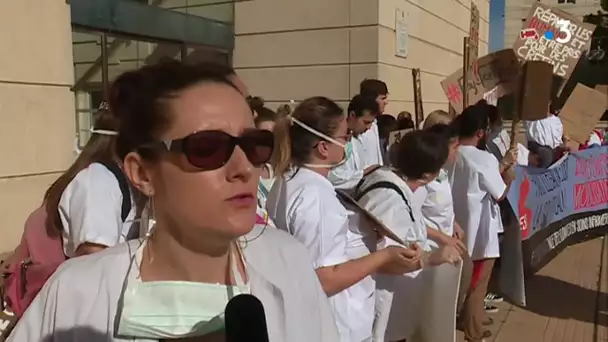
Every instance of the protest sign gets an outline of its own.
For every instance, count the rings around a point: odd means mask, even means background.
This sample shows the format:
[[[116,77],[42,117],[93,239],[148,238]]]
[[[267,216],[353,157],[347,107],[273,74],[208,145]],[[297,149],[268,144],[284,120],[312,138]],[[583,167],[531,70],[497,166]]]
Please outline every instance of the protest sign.
[[[487,92],[483,95],[483,99],[489,104],[492,105],[497,106],[498,102],[498,91],[496,87],[491,90],[492,91]]]
[[[422,98],[421,87],[420,69],[414,68],[412,71],[413,84],[414,94],[415,118],[415,127],[418,129],[424,120],[424,115]]]
[[[386,237],[404,246],[409,246],[398,236],[387,227],[372,214],[368,211],[359,205],[357,201],[344,191],[339,189],[335,189],[336,193],[341,202],[350,208],[358,213],[362,214],[367,221],[370,225],[372,229],[382,237]]]
[[[608,85],[596,85],[595,90],[596,90],[605,95],[605,102],[604,100],[605,105],[605,109],[608,110]]]
[[[583,144],[588,140],[590,135],[606,110],[606,95],[596,90],[583,85],[579,83],[568,98],[559,114],[559,116],[562,122],[565,135],[578,144]]]
[[[476,66],[478,77],[467,79],[467,87],[468,100],[470,104],[476,103],[483,98],[484,94],[496,88],[499,96],[503,96],[513,92],[516,88],[520,66],[516,56],[512,49],[504,49],[477,59]],[[462,113],[463,109],[464,78],[462,67],[459,70],[446,78],[441,82],[441,86],[456,114]]]
[[[539,60],[553,64],[553,73],[565,79],[569,78],[583,53],[590,47],[592,35],[595,29],[595,25],[583,22],[576,17],[564,11],[536,2],[532,8],[527,19],[523,24],[522,29],[514,44],[513,49],[520,60]]]
[[[451,342],[456,341],[456,329],[457,303],[460,284],[460,279],[462,271],[462,262],[458,265],[444,264],[440,266],[425,268],[419,276],[423,277],[424,286],[422,304],[420,307],[421,312],[417,314],[418,330],[418,335],[411,340],[414,342],[431,341],[440,341]]]
[[[608,233],[608,147],[600,147],[569,154],[548,169],[539,169],[516,166],[516,177],[509,190],[508,199],[518,220],[521,229],[524,266],[528,273],[535,271],[544,265],[571,242],[582,240]]]
[[[552,68],[551,64],[541,61],[526,61],[523,67],[522,77],[520,82],[517,100],[518,104],[518,119],[525,120],[531,121],[545,119],[549,111],[549,106],[551,97]],[[516,131],[512,129],[512,135]]]
[[[408,133],[412,132],[415,129],[405,129],[403,130],[399,130],[391,132],[390,132],[389,136],[388,147],[392,146],[394,144],[399,143],[402,137]]]

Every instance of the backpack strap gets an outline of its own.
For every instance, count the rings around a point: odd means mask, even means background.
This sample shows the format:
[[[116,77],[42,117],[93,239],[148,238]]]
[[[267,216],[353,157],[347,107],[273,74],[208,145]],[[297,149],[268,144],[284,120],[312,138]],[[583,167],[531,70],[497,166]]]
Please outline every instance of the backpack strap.
[[[125,222],[131,210],[132,205],[131,200],[131,192],[130,187],[123,172],[117,164],[115,163],[99,162],[103,165],[111,172],[113,173],[118,182],[120,189],[122,193],[122,201],[121,218],[123,222]]]
[[[415,218],[413,214],[413,209],[402,190],[395,184],[389,181],[380,181],[372,184],[368,187],[360,191],[360,186],[363,180],[357,186],[356,190],[355,199],[357,202],[364,196],[371,191],[381,189],[390,189],[398,193],[403,200],[408,210],[412,222],[415,222]]]
[[[405,196],[400,188],[395,184],[391,182],[387,181],[379,181],[381,182],[374,183],[362,191],[358,191],[356,195],[355,200],[358,201],[364,196],[371,191],[379,189],[391,189],[397,192],[404,201],[409,204]]]

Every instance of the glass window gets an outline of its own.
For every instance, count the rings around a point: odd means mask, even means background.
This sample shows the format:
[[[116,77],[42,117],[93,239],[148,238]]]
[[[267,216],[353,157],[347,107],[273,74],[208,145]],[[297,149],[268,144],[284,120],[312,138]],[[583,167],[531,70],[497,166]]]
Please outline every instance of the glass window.
[[[73,89],[75,97],[76,116],[76,136],[79,149],[88,141],[93,123],[93,116],[105,97],[105,91],[111,81],[124,72],[155,63],[163,58],[185,59],[191,61],[211,61],[219,63],[229,63],[229,54],[222,50],[199,46],[184,46],[176,43],[145,41],[119,36],[105,36],[106,48],[103,52],[103,33],[91,31],[76,31],[72,33],[73,47],[74,71],[75,78]]]

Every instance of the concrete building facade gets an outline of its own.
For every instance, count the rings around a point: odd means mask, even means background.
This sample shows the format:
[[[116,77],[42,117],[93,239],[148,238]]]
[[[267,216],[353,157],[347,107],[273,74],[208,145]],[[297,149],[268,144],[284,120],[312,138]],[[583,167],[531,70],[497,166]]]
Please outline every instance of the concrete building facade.
[[[422,1],[417,0],[256,0],[239,2],[210,0],[127,0],[105,1],[75,0],[5,0],[0,2],[0,22],[6,29],[0,32],[4,53],[0,54],[0,152],[5,157],[0,169],[0,252],[14,247],[18,241],[26,218],[42,201],[45,190],[74,160],[76,149],[87,142],[92,113],[101,101],[108,82],[122,72],[153,62],[160,57],[218,61],[233,64],[253,93],[266,99],[271,106],[316,95],[329,96],[345,106],[358,91],[358,83],[365,78],[380,78],[388,83],[390,94],[388,112],[395,114],[402,110],[413,111],[413,89],[411,68],[420,68],[425,113],[448,106],[439,82],[462,65],[462,38],[468,34],[471,0]],[[489,0],[474,0],[480,11],[480,55],[487,53]],[[396,9],[405,12],[407,57],[396,57]]]
[[[395,115],[402,110],[414,111],[413,86],[411,68],[420,68],[425,113],[438,109],[447,110],[448,104],[439,82],[462,66],[462,38],[469,34],[471,0],[424,1],[420,0],[255,0],[235,4],[235,47],[233,63],[239,74],[251,88],[251,92],[264,98],[271,106],[316,95],[325,95],[344,105],[358,92],[358,84],[365,78],[378,78],[387,82],[390,94],[387,112]],[[408,54],[406,58],[396,56],[396,9],[404,10],[406,16]],[[489,0],[474,0],[480,11],[480,56],[487,54],[489,30]]]

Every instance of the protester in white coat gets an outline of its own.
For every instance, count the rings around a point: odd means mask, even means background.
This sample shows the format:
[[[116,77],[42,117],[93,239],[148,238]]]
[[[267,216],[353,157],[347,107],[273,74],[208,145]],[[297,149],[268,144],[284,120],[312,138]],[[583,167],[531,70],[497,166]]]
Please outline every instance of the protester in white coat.
[[[511,143],[510,134],[503,127],[503,121],[498,108],[496,107],[492,107],[488,114],[490,125],[489,135],[487,141],[487,150],[491,153],[500,161],[511,147]],[[516,143],[518,154],[517,164],[527,166],[529,157],[529,150],[523,145],[519,143]]]
[[[408,244],[422,249],[425,255],[417,270],[396,276],[388,276],[382,275],[377,277],[376,310],[376,320],[374,326],[374,342],[397,341],[413,338],[420,328],[420,313],[425,285],[424,278],[420,276],[420,269],[425,266],[436,266],[447,262],[456,263],[460,261],[460,253],[452,246],[442,247],[432,253],[422,215],[419,208],[412,206],[415,191],[435,179],[439,173],[448,156],[448,145],[446,139],[436,134],[420,131],[416,131],[405,135],[395,148],[394,169],[382,168],[372,171],[357,188],[355,193],[359,203],[387,227]],[[387,239],[385,246],[395,246],[397,242]],[[434,322],[423,322],[430,325]]]
[[[512,172],[506,172],[516,161],[516,151],[509,151],[500,163],[493,155],[484,150],[489,129],[488,113],[494,107],[484,103],[480,103],[469,107],[456,119],[460,140],[459,155],[450,176],[452,183],[452,190],[456,220],[464,230],[466,246],[470,256],[474,263],[474,278],[478,279],[471,285],[461,314],[466,340],[470,342],[478,342],[492,335],[482,327],[485,320],[484,300],[495,258],[500,256],[498,234],[502,229],[500,210],[497,201],[504,198],[507,193],[507,186],[512,180]],[[505,179],[500,175],[504,172]]]
[[[332,100],[322,97],[314,97],[305,100],[298,105],[290,117],[275,125],[275,134],[278,145],[273,164],[276,168],[277,179],[268,197],[267,206],[269,215],[279,229],[289,232],[306,247],[324,289],[329,298],[340,334],[339,342],[370,342],[374,315],[374,281],[371,276],[380,271],[398,274],[414,269],[419,253],[402,247],[394,247],[375,252],[376,233],[371,230],[363,231],[349,225],[349,213],[337,197],[334,188],[327,178],[330,169],[344,162],[349,156],[349,138],[346,119],[342,109]]]
[[[379,130],[376,121],[376,117],[381,114],[379,105],[375,96],[355,95],[350,102],[348,108],[348,116],[347,120],[348,128],[352,136],[350,141],[352,148],[352,155],[342,164],[332,169],[329,175],[329,180],[338,188],[348,190],[352,190],[365,174],[379,165],[382,165],[384,158],[384,154],[381,149]]]
[[[134,186],[149,198],[157,223],[147,239],[117,246],[95,254],[69,260],[51,277],[24,315],[9,338],[10,342],[79,341],[150,341],[195,338],[199,341],[224,341],[224,312],[227,302],[238,293],[252,293],[264,306],[270,342],[334,342],[339,339],[328,303],[303,247],[291,237],[275,229],[254,228],[256,209],[256,192],[261,166],[270,159],[274,141],[272,133],[255,129],[251,111],[242,95],[226,77],[209,69],[170,60],[125,73],[117,78],[110,93],[110,108],[122,117],[121,127],[117,142],[117,151],[129,179]]]
[[[44,197],[47,216],[46,228],[48,232],[62,236],[62,242],[64,253],[68,258],[96,252],[140,236],[139,227],[134,221],[136,213],[133,194],[120,167],[120,163],[115,152],[115,144],[119,120],[115,115],[107,110],[107,105],[102,105],[96,115],[94,128],[91,137],[75,161],[47,190]]]

